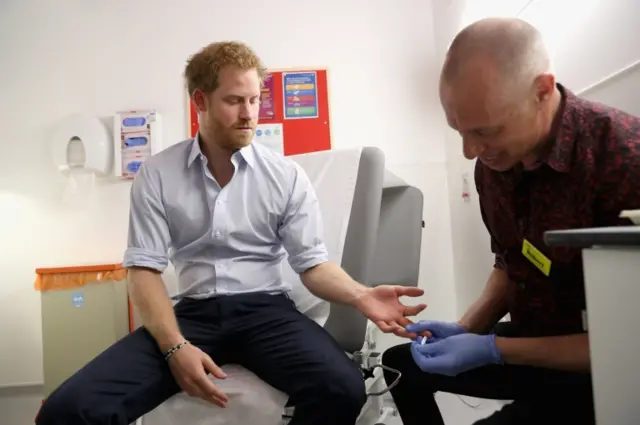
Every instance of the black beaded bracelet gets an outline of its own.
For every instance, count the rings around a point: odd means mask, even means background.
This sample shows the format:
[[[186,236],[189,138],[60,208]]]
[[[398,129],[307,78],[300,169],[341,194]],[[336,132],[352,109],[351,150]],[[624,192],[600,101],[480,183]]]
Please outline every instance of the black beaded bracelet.
[[[184,346],[190,342],[187,341],[185,341],[171,348],[164,353],[164,357],[165,361],[169,359],[172,356],[180,349]]]

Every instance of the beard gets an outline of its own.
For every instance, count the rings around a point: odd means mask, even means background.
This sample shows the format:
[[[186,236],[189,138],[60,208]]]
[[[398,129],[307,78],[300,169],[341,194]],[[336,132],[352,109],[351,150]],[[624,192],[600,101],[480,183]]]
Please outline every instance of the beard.
[[[239,122],[241,123],[236,123],[230,127],[224,127],[218,124],[214,130],[214,138],[220,147],[233,150],[239,150],[249,145],[252,141],[255,135],[256,127],[254,123],[248,122]]]

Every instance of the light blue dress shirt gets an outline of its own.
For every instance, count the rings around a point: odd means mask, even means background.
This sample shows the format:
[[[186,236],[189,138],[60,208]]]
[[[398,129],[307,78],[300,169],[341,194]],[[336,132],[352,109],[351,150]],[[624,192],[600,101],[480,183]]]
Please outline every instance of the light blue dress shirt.
[[[291,290],[291,283],[282,280],[282,261],[286,256],[292,268],[297,274],[329,260],[323,237],[322,219],[316,195],[307,175],[297,163],[255,142],[232,155],[235,172],[230,182],[222,189],[207,168],[207,159],[201,152],[197,137],[178,143],[144,161],[132,185],[128,240],[123,263],[124,267],[138,266],[163,271],[171,260],[178,276],[178,292],[173,298],[205,298],[222,295],[256,292],[281,293]]]

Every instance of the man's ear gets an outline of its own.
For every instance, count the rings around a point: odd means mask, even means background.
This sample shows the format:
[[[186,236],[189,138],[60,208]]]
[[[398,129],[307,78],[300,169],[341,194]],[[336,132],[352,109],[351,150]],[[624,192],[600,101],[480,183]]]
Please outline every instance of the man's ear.
[[[207,96],[206,95],[202,90],[198,89],[196,89],[191,96],[193,102],[195,106],[197,112],[205,112],[208,108]]]
[[[535,86],[536,99],[539,104],[543,104],[550,100],[555,90],[556,83],[554,74],[545,73],[540,75],[536,77],[535,82]]]

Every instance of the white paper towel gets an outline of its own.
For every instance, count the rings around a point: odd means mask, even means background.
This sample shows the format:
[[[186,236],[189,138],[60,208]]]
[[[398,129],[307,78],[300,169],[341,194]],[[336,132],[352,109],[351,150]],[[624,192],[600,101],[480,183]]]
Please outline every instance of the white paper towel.
[[[96,117],[81,115],[72,115],[63,119],[56,125],[51,137],[50,143],[54,164],[61,173],[66,174],[70,172],[70,168],[68,163],[67,152],[70,141],[75,138],[80,140],[84,148],[85,158],[84,169],[99,174],[105,174],[109,173],[111,166],[111,140],[106,126]]]
[[[62,201],[66,206],[73,207],[86,207],[93,203],[94,199],[94,190],[96,179],[95,173],[84,169],[70,169],[68,175],[62,195]]]

